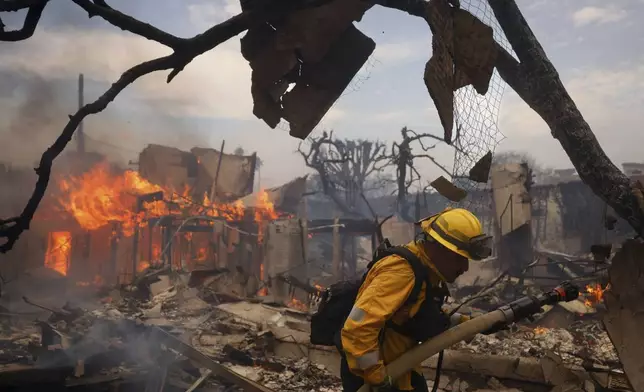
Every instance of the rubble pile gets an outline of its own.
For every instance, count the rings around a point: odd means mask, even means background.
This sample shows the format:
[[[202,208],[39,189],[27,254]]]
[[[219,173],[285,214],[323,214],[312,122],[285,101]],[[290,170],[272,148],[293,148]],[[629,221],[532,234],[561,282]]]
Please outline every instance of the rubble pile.
[[[280,391],[297,392],[301,391],[340,392],[342,389],[339,379],[330,376],[323,365],[310,363],[307,359],[302,359],[288,365],[283,365],[284,369],[280,371],[254,367],[231,364],[226,364],[230,369],[267,387],[275,391]]]
[[[603,364],[615,364],[619,362],[615,349],[606,332],[598,321],[591,322],[579,322],[570,329],[536,327],[532,328],[520,326],[514,331],[502,331],[492,335],[477,335],[469,342],[460,342],[452,348],[473,353],[485,353],[493,355],[502,355],[520,357],[530,356],[528,357],[542,358],[549,352],[553,352],[559,355],[566,364],[573,365],[582,365],[585,360],[591,360]]]
[[[111,386],[116,383],[137,389],[209,391],[312,391],[333,392],[342,390],[338,374],[339,357],[336,350],[309,345],[308,313],[277,304],[270,296],[243,299],[224,295],[207,284],[197,284],[186,275],[172,271],[153,271],[129,285],[99,290],[92,310],[67,304],[61,308],[48,308],[24,297],[25,304],[48,310],[47,317],[31,322],[10,317],[0,318],[0,387],[34,388],[33,379],[81,390]],[[493,361],[502,362],[517,357],[532,358],[537,362],[554,355],[561,359],[562,367],[583,368],[589,362],[619,369],[619,360],[601,324],[595,318],[575,321],[566,329],[521,325],[490,335],[480,335],[451,347],[445,363],[447,370],[440,382],[440,391],[468,391],[506,389],[508,375],[492,368],[506,369],[500,365],[490,365]],[[487,364],[477,380],[459,372],[461,362]],[[520,376],[516,382],[549,383],[540,379],[523,380]],[[430,378],[433,371],[431,361],[423,364]],[[464,308],[474,316],[480,309]],[[29,376],[17,375],[28,371]]]
[[[116,383],[139,389],[163,390],[170,387],[186,390],[197,384],[192,390],[221,391],[249,390],[268,391],[262,387],[284,391],[341,391],[339,380],[322,365],[312,363],[306,358],[299,359],[279,358],[273,355],[274,335],[260,324],[239,318],[204,301],[199,289],[187,287],[185,277],[171,274],[147,282],[116,288],[102,292],[96,302],[102,304],[91,310],[78,308],[68,304],[59,309],[42,306],[25,298],[26,303],[48,311],[48,317],[32,322],[19,321],[8,317],[0,318],[0,387],[34,388],[34,380],[40,379],[49,386],[57,384],[66,388],[89,388]],[[274,318],[274,322],[283,323],[283,319]],[[44,375],[54,372],[53,379]]]

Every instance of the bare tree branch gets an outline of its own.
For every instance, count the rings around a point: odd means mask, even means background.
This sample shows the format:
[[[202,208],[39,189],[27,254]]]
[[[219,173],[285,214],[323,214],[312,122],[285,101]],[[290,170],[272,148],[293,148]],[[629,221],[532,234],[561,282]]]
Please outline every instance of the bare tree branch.
[[[416,168],[414,163],[416,159],[427,158],[450,177],[451,174],[444,165],[440,164],[436,159],[427,153],[429,150],[433,149],[440,143],[444,141],[443,138],[426,133],[420,134],[404,126],[401,130],[402,140],[393,144],[388,158],[391,164],[396,167],[397,183],[397,201],[400,214],[407,220],[414,220],[408,214],[409,206],[407,202],[407,196],[411,187],[420,181],[422,176]],[[412,143],[417,143],[425,154],[415,154],[413,151]],[[430,145],[425,145],[422,139],[430,139],[437,140],[437,143]],[[452,147],[457,148],[453,143]]]
[[[12,1],[4,1],[0,2],[0,12],[4,11],[9,12],[17,11],[28,8],[27,14],[22,29],[11,31],[4,31],[5,26],[0,19],[0,41],[13,42],[25,40],[29,38],[34,34],[43,12],[49,0],[14,0]]]
[[[356,208],[357,197],[369,190],[367,184],[376,174],[381,173],[390,162],[385,155],[385,144],[377,141],[373,142],[362,140],[342,140],[334,138],[332,133],[323,132],[322,136],[316,138],[312,137],[308,138],[310,145],[308,151],[303,151],[301,142],[297,150],[303,158],[306,165],[318,173],[324,193],[329,196],[343,213],[350,215],[362,215]]]
[[[100,6],[97,1],[85,0],[71,0],[76,4],[85,10],[90,18],[95,16],[99,16],[108,22],[115,26],[150,40],[155,41],[176,50],[183,46],[185,46],[188,40],[180,38],[159,29],[147,23],[138,20],[128,15],[122,13],[110,7],[102,1]]]
[[[0,221],[0,238],[5,238],[6,242],[0,245],[0,252],[4,253],[11,250],[22,233],[28,229],[38,207],[43,198],[48,185],[54,160],[59,156],[70,141],[80,122],[88,115],[98,113],[105,109],[118,95],[124,89],[142,76],[161,70],[172,70],[167,77],[168,83],[196,57],[214,48],[220,44],[246,30],[264,23],[292,11],[306,7],[318,6],[330,0],[314,0],[302,2],[290,1],[280,2],[280,5],[269,9],[257,8],[245,11],[189,39],[180,39],[112,9],[104,1],[72,0],[85,9],[91,16],[95,13],[121,28],[172,47],[175,51],[170,55],[145,62],[129,69],[101,96],[97,100],[82,107],[70,117],[60,136],[56,140],[43,154],[38,166],[35,170],[38,177],[34,190],[20,216]],[[0,2],[0,7],[10,10],[29,8],[24,27],[33,27],[29,35],[33,32],[48,0],[25,2]],[[0,40],[17,40],[15,35],[6,35],[14,32],[0,32]]]
[[[427,154],[419,154],[414,156],[416,158],[427,158],[446,174],[450,176],[452,175],[450,171],[443,165],[438,162],[435,158]]]

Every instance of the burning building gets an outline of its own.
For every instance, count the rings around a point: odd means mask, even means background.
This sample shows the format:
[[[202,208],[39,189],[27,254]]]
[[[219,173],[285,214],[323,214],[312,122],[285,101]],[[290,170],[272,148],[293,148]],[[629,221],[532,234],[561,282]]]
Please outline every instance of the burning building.
[[[22,238],[15,250],[4,257],[9,259],[4,264],[13,265],[17,271],[42,266],[55,271],[79,284],[128,282],[136,274],[155,264],[187,269],[229,266],[231,260],[248,271],[261,270],[261,247],[266,229],[266,222],[280,217],[266,191],[253,192],[256,156],[227,155],[213,149],[195,148],[189,152],[158,145],[150,145],[140,153],[138,170],[123,169],[111,164],[103,157],[96,154],[69,154],[55,169],[50,187],[28,234]],[[25,179],[6,169],[2,173],[15,184],[19,177],[28,184],[33,176],[25,175]],[[23,200],[28,196],[28,191],[21,197],[9,195],[4,198]],[[245,206],[252,198],[252,206]]]

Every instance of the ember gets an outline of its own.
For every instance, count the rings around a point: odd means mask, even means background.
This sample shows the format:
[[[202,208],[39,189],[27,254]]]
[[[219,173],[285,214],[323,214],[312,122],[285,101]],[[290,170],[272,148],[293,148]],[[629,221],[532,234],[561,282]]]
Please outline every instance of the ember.
[[[72,237],[70,232],[52,232],[49,236],[47,251],[45,255],[45,266],[58,272],[63,275],[67,275],[71,250],[71,245]]]
[[[535,335],[540,335],[546,333],[548,329],[547,328],[538,326],[539,327],[534,328],[533,332],[534,332]]]

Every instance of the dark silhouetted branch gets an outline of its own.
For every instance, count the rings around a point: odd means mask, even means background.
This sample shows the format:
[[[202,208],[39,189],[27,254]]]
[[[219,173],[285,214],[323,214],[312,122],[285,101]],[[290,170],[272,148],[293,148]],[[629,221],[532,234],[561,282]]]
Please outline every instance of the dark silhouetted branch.
[[[49,0],[2,0],[0,3],[0,12],[14,12],[29,8],[40,5],[47,2]]]
[[[449,176],[451,176],[451,172],[443,165],[438,162],[435,158],[428,154],[429,150],[434,149],[439,143],[443,142],[443,138],[426,133],[420,134],[404,126],[401,130],[402,140],[393,144],[388,158],[392,165],[396,166],[397,186],[397,196],[398,210],[403,218],[409,221],[414,219],[407,213],[410,207],[407,202],[407,196],[411,187],[420,181],[422,177],[420,173],[415,166],[415,159],[428,159]],[[417,144],[424,153],[420,154],[414,153],[413,148],[413,144]],[[435,144],[427,145],[422,141],[425,139],[437,140]],[[457,127],[457,138],[451,146],[458,150],[456,141],[458,140],[459,133]]]
[[[25,40],[29,38],[34,34],[43,12],[49,0],[27,0],[23,1],[0,1],[0,12],[4,11],[8,12],[17,11],[24,9],[28,9],[22,28],[18,30],[8,31],[4,30],[4,25],[0,20],[0,25],[1,29],[0,34],[0,41],[13,42]]]
[[[143,22],[110,7],[104,2],[85,0],[71,0],[76,4],[85,10],[90,18],[98,16],[102,18],[114,26],[126,31],[133,33],[150,40],[155,41],[176,50],[183,44],[187,43],[187,40],[175,36],[159,29],[147,23]]]

